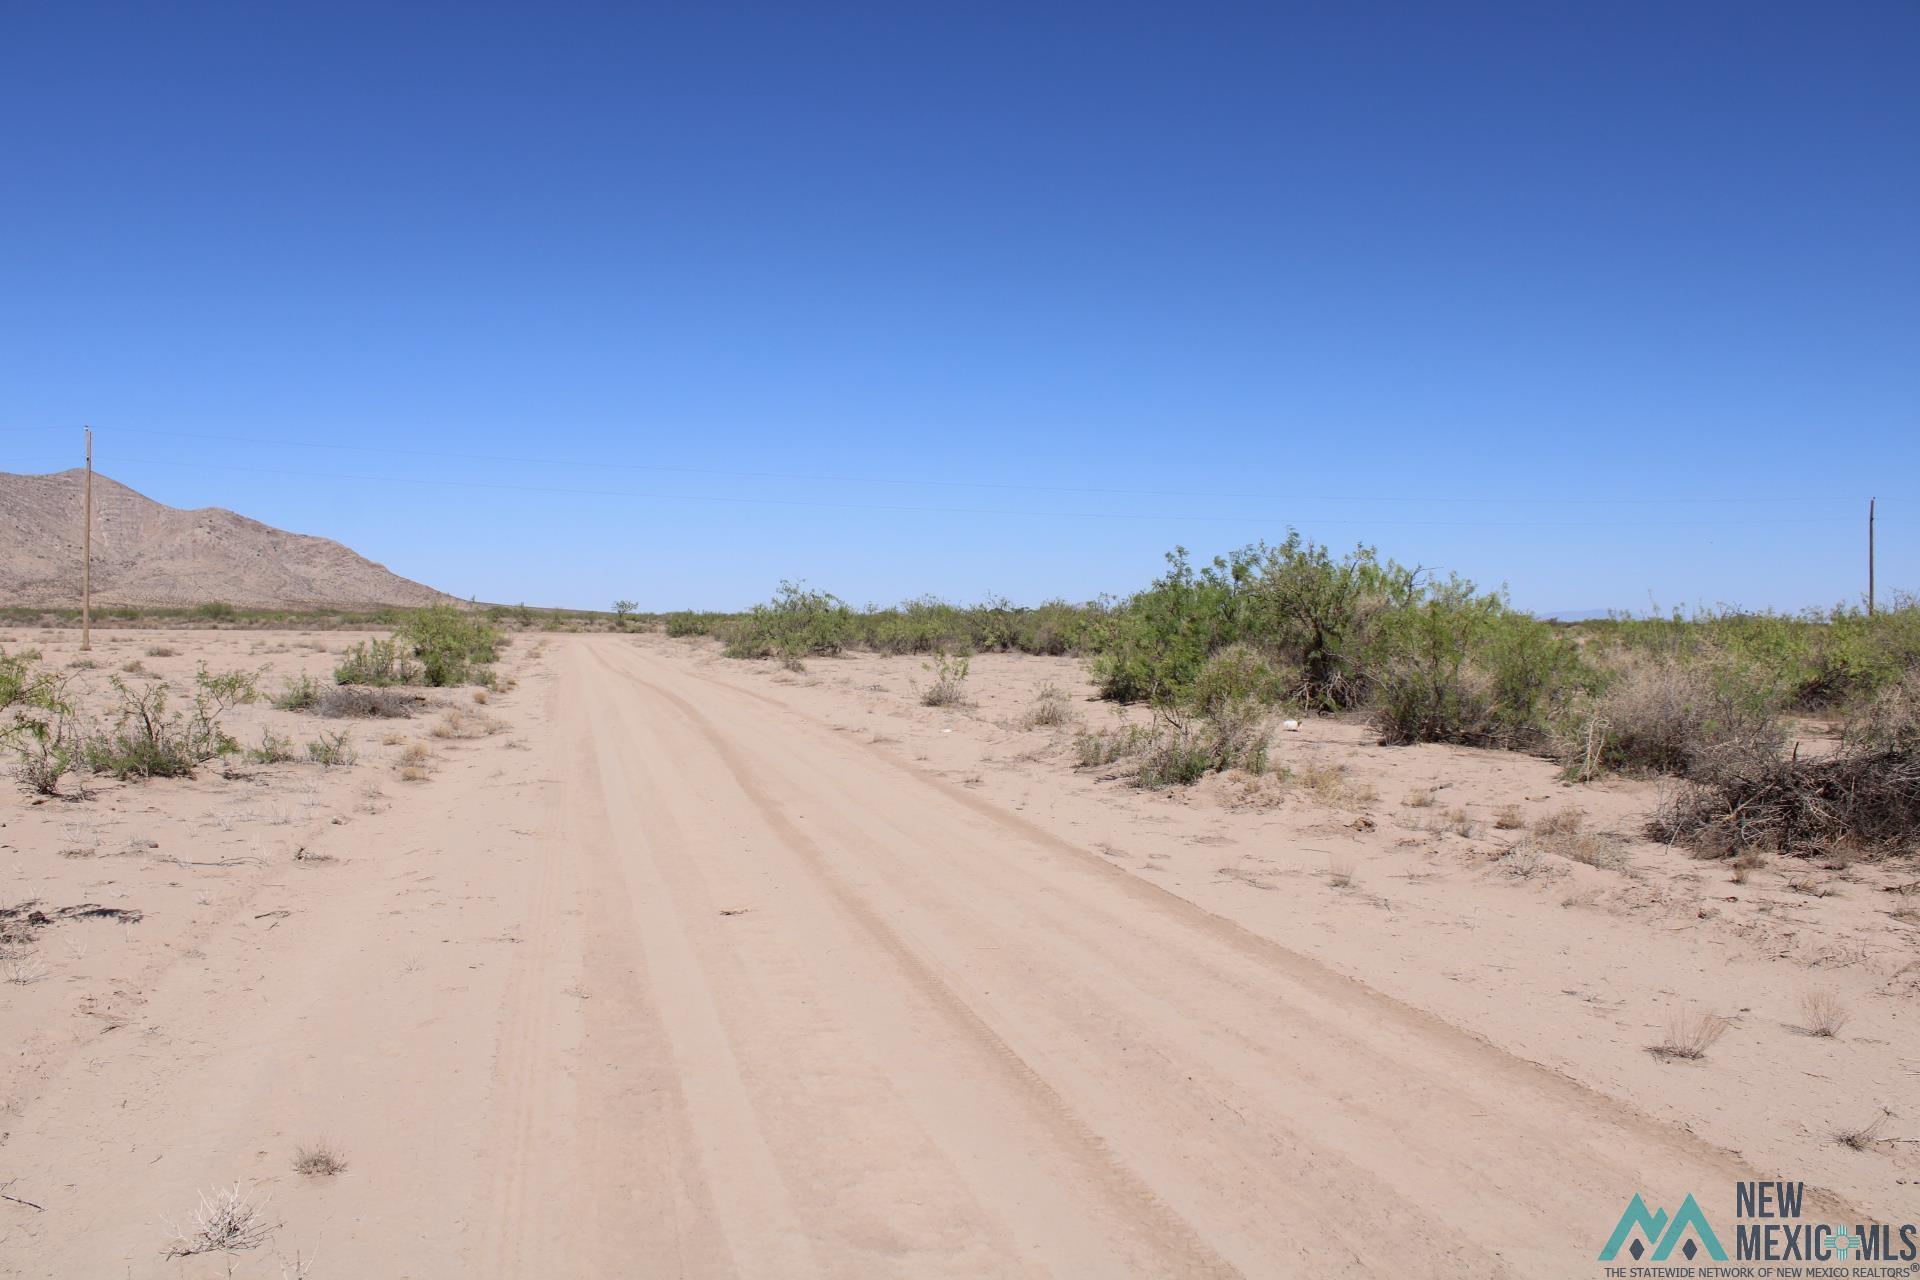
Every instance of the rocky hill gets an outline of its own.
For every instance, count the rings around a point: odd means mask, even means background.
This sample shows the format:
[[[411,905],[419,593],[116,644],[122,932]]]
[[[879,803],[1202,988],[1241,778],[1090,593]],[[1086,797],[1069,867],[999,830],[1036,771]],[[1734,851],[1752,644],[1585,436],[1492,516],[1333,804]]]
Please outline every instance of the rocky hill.
[[[96,604],[177,606],[219,601],[245,607],[290,608],[428,604],[447,599],[441,592],[397,575],[330,539],[286,532],[221,508],[184,510],[168,507],[98,473],[94,474],[93,593]],[[79,597],[84,472],[77,469],[46,475],[0,474],[0,604],[76,605]]]

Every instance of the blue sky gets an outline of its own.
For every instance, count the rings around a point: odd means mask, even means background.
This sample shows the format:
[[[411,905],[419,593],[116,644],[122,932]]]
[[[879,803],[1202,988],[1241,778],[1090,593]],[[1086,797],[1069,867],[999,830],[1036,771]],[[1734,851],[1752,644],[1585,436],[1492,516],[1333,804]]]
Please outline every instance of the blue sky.
[[[596,606],[623,595],[655,608],[740,606],[797,577],[864,603],[923,593],[1083,598],[1144,585],[1176,542],[1207,554],[1287,530],[1468,574],[1541,611],[1717,602],[1799,608],[1862,592],[1865,499],[1881,497],[1880,586],[1920,586],[1920,6],[1879,3],[802,6],[5,5],[0,30],[0,470],[52,471],[77,458],[79,424],[96,426],[99,469],[175,506],[217,505],[342,541],[408,575],[481,599]]]

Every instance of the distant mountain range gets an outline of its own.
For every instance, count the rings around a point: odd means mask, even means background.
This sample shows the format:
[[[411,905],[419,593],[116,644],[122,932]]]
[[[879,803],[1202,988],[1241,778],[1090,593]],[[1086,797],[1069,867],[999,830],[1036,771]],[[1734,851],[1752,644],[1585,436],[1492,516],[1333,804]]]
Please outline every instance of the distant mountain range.
[[[448,600],[442,592],[399,576],[330,539],[286,532],[218,507],[184,511],[161,504],[96,472],[93,484],[92,582],[95,604],[175,606],[218,602],[261,608],[416,606]],[[78,469],[45,475],[0,474],[0,604],[77,605],[80,599],[84,471]]]

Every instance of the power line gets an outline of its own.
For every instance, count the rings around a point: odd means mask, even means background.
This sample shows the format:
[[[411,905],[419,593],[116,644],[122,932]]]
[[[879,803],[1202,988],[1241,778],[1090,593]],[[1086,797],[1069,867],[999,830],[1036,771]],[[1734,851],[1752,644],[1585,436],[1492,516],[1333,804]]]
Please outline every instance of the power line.
[[[135,465],[169,466],[197,470],[219,470],[307,479],[597,497],[666,502],[696,502],[748,506],[770,506],[879,512],[1101,520],[1252,523],[1377,526],[1507,528],[1535,530],[1549,528],[1619,528],[1621,521],[1558,522],[1514,521],[1506,522],[1354,518],[1330,519],[1298,515],[1037,510],[843,502],[823,500],[678,493],[534,485],[519,483],[354,474],[255,467],[241,464],[189,462],[177,459],[119,458]],[[1635,527],[1712,527],[1850,524],[1847,518],[1766,520],[1633,521]]]
[[[1287,493],[1134,488],[915,477],[858,476],[842,474],[676,466],[595,460],[596,469],[796,482],[1067,493],[1114,496],[1281,501],[1470,505],[1701,505],[1853,503],[1857,496],[1810,496],[1798,493],[1763,496],[1627,496],[1605,497],[1506,495],[1488,496],[1436,495],[1411,498],[1315,492]],[[460,452],[445,450],[141,428],[115,428],[121,434],[278,448],[310,449],[517,466],[574,467],[578,460],[568,458]]]

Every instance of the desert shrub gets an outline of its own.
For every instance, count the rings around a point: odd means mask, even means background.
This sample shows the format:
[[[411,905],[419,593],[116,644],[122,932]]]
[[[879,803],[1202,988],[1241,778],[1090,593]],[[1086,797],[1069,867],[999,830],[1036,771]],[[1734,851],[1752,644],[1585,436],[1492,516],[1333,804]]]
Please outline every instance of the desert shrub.
[[[1212,714],[1239,703],[1272,704],[1282,702],[1301,686],[1300,673],[1285,668],[1245,643],[1235,643],[1214,653],[1201,667],[1182,697],[1186,704],[1205,714]]]
[[[165,681],[148,681],[136,687],[116,675],[109,678],[119,704],[110,712],[111,724],[85,741],[84,755],[89,768],[118,778],[191,776],[199,765],[238,750],[238,744],[222,729],[219,718],[222,708],[204,687],[197,691],[187,710],[169,709],[171,687]]]
[[[1139,787],[1154,789],[1195,783],[1209,773],[1237,769],[1259,774],[1266,770],[1269,746],[1267,717],[1263,708],[1248,699],[1222,706],[1211,714],[1191,714],[1175,711],[1161,712],[1159,722],[1138,750],[1138,765],[1132,780]]]
[[[211,621],[227,621],[235,618],[237,611],[233,605],[222,602],[209,602],[196,606],[192,611],[193,616]]]
[[[852,612],[844,602],[831,594],[807,590],[802,583],[783,582],[772,601],[758,605],[726,627],[727,657],[752,658],[775,656],[798,658],[839,653],[845,648],[852,633]]]
[[[224,672],[212,672],[202,662],[196,671],[195,682],[199,690],[222,712],[238,705],[250,705],[259,699],[258,682],[263,671],[236,670]]]
[[[1196,574],[1183,547],[1167,555],[1168,572],[1102,620],[1091,670],[1102,697],[1121,702],[1171,703],[1192,683],[1212,653],[1238,637],[1234,570],[1222,559]]]
[[[1362,545],[1336,560],[1328,548],[1291,533],[1278,547],[1261,546],[1234,554],[1227,562],[1234,576],[1246,586],[1245,633],[1289,669],[1300,672],[1299,699],[1327,710],[1358,705],[1370,692],[1364,677],[1369,648],[1376,637],[1376,622],[1415,593],[1417,574],[1390,561],[1381,561],[1373,548]]]
[[[271,703],[277,709],[295,711],[311,709],[318,702],[321,692],[321,685],[311,676],[303,673],[297,677],[284,681],[281,692],[272,696]]]
[[[1457,577],[1425,587],[1417,596],[1380,616],[1373,662],[1374,722],[1386,741],[1399,743],[1437,741],[1529,748],[1545,745],[1554,717],[1591,677],[1568,640],[1546,624],[1512,610],[1498,593],[1479,593],[1472,584]]]
[[[496,661],[503,636],[479,614],[449,605],[435,605],[412,611],[395,630],[395,638],[410,647],[412,657],[418,661],[424,683],[437,688],[470,683],[487,683],[491,676],[482,669]]]
[[[423,702],[423,696],[383,687],[338,686],[322,691],[311,708],[321,716],[329,718],[402,718],[411,716]]]
[[[1023,718],[1022,724],[1027,728],[1048,727],[1062,727],[1073,722],[1074,714],[1069,704],[1069,695],[1057,686],[1047,682],[1038,690],[1033,703]]]
[[[1903,673],[1901,678],[1882,687],[1851,716],[1844,729],[1843,741],[1855,749],[1913,754],[1920,751],[1920,668]]]
[[[1118,728],[1079,732],[1074,742],[1076,760],[1080,767],[1098,767],[1107,765],[1136,754],[1151,735],[1139,726],[1125,726]]]
[[[1563,722],[1559,753],[1563,761],[1615,771],[1666,773],[1697,777],[1743,763],[1764,762],[1778,755],[1784,736],[1775,713],[1780,696],[1749,668],[1706,655],[1687,660],[1651,657],[1633,660],[1599,695],[1581,702]]]
[[[679,611],[664,615],[664,632],[670,637],[705,636],[716,634],[728,621],[729,615],[713,612]]]
[[[160,658],[166,658],[175,656],[177,651],[168,646],[155,644],[145,650],[146,656]]]
[[[17,776],[24,787],[37,794],[57,796],[62,779],[84,760],[84,731],[66,694],[65,678],[33,671],[31,662],[0,655],[0,709],[8,717],[0,722],[0,743],[11,747],[18,760]]]
[[[941,653],[931,664],[925,664],[924,669],[934,674],[934,680],[921,694],[922,705],[938,707],[947,706],[969,706],[972,702],[966,692],[965,684],[970,668],[970,658],[965,655],[952,656]]]
[[[345,730],[335,733],[322,731],[317,739],[306,744],[307,755],[311,761],[326,767],[345,767],[353,765],[358,759],[357,750],[352,746],[349,733]]]
[[[417,684],[422,681],[422,669],[405,647],[396,639],[373,639],[355,643],[346,650],[333,674],[337,685],[377,686]]]
[[[291,740],[268,729],[263,729],[259,745],[246,749],[246,758],[253,763],[282,763],[295,759]]]

